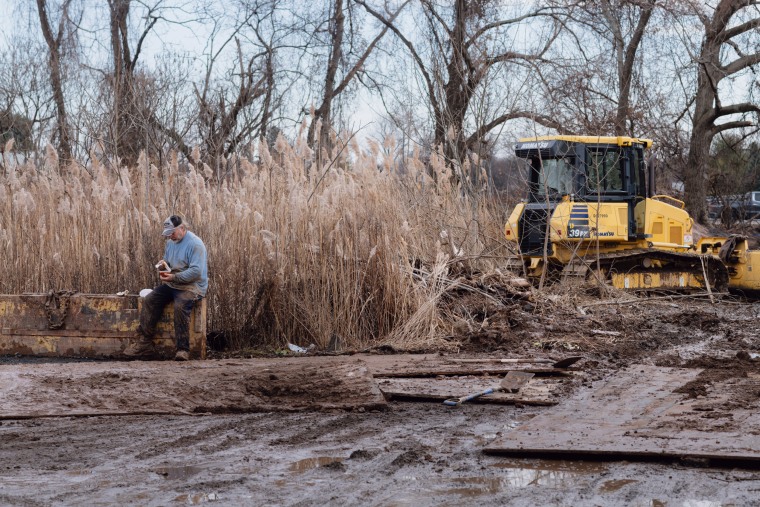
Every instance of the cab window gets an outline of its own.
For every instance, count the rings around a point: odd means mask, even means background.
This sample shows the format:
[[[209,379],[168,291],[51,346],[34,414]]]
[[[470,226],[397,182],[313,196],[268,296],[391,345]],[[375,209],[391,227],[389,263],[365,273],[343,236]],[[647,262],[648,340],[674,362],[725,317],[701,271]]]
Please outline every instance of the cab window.
[[[541,169],[539,176],[539,190],[543,195],[556,196],[560,196],[573,193],[573,163],[572,159],[566,158],[558,159],[543,159]]]
[[[637,197],[646,198],[646,176],[645,165],[643,159],[643,153],[641,148],[635,148],[631,150],[631,156],[632,178],[635,186],[634,193]]]
[[[624,185],[623,170],[624,166],[621,154],[617,149],[589,149],[587,153],[586,182],[588,192],[592,194],[599,193],[616,193],[624,191]]]

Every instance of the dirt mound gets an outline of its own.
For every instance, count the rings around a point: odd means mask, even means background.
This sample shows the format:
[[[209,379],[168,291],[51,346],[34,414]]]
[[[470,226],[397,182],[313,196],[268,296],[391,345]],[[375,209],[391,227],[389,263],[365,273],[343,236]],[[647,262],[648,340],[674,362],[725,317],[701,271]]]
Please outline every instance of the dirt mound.
[[[290,411],[332,409],[377,409],[385,406],[385,401],[365,364],[360,361],[323,357],[298,359],[213,361],[183,363],[165,362],[115,362],[47,364],[0,366],[0,383],[3,387],[3,397],[0,401],[0,419],[80,415],[171,414],[210,413],[243,413],[265,411]]]

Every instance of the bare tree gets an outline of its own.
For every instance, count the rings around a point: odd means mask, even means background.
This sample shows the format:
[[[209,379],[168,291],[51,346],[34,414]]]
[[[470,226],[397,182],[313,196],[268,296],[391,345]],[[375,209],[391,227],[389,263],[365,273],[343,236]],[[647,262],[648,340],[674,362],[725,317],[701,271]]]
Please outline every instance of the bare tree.
[[[468,128],[467,121],[473,98],[491,70],[498,66],[514,63],[522,65],[541,60],[559,33],[561,26],[557,21],[554,7],[546,6],[511,18],[501,17],[499,3],[494,1],[455,0],[451,8],[426,0],[420,1],[421,15],[418,24],[426,23],[428,34],[425,41],[416,41],[386,15],[373,8],[364,0],[355,0],[390,29],[411,55],[422,78],[434,125],[434,145],[443,147],[444,154],[450,163],[461,165],[467,157],[468,151],[485,142],[488,134],[510,119],[527,118],[558,129],[563,128],[551,118],[535,111],[518,109],[501,112]],[[526,52],[514,49],[509,43],[513,38],[507,31],[529,21],[541,22],[548,19],[552,26],[539,48]],[[429,45],[427,50],[423,50],[424,43]]]
[[[567,115],[566,125],[588,132],[612,132],[616,135],[636,135],[634,122],[644,114],[631,105],[635,97],[644,95],[644,85],[636,76],[637,64],[654,64],[654,57],[646,60],[638,53],[655,9],[656,0],[593,0],[584,3],[574,12],[568,12],[568,23],[572,31],[572,57],[563,56],[555,59],[546,68],[548,95],[555,98],[554,104],[565,107],[564,111],[555,109],[555,114]],[[609,73],[611,67],[617,70]]]
[[[221,168],[221,157],[235,151],[240,142],[255,130],[255,122],[249,123],[241,130],[238,121],[243,111],[260,98],[266,96],[267,85],[271,80],[267,72],[271,67],[271,61],[266,54],[258,54],[246,59],[243,54],[239,40],[236,41],[238,53],[237,90],[229,102],[224,89],[214,90],[209,76],[202,89],[196,88],[196,97],[200,108],[199,125],[204,142],[206,154],[215,162],[217,171]],[[264,57],[263,65],[259,67],[258,57]]]
[[[710,156],[710,150],[714,137],[724,131],[757,125],[760,120],[760,106],[750,101],[724,104],[724,97],[719,86],[724,81],[760,64],[760,53],[757,42],[757,34],[760,27],[760,3],[756,0],[720,0],[712,10],[701,2],[693,2],[693,8],[705,28],[699,53],[694,55],[697,68],[697,86],[693,100],[692,127],[687,161],[684,176],[684,187],[687,207],[696,221],[704,223],[707,217],[705,177]],[[757,116],[755,121],[748,118],[749,113]]]
[[[55,122],[56,118],[55,106],[50,93],[48,68],[36,64],[47,55],[47,45],[33,39],[34,35],[25,37],[15,36],[8,41],[10,45],[6,51],[0,52],[0,135],[3,144],[12,137],[15,141],[15,150],[30,153],[37,151],[41,148],[42,133],[48,128],[51,121]]]
[[[120,157],[128,165],[132,165],[137,161],[140,151],[146,148],[150,134],[145,130],[149,130],[151,114],[142,104],[142,96],[146,88],[143,80],[139,78],[136,70],[145,39],[160,19],[156,12],[156,7],[148,7],[145,16],[146,22],[134,48],[131,47],[129,29],[131,0],[108,0],[109,14],[109,29],[113,66],[113,74],[111,78],[111,85],[113,92],[112,119],[110,127],[110,136],[115,154]]]
[[[656,0],[621,2],[629,4],[636,13],[638,18],[633,27],[627,42],[624,35],[621,5],[616,2],[602,0],[600,4],[604,19],[611,33],[612,47],[614,51],[618,77],[618,96],[614,127],[616,135],[634,134],[629,127],[631,95],[631,88],[633,81],[634,64],[637,56],[637,52],[652,14]]]
[[[325,69],[324,85],[322,89],[321,103],[315,108],[311,124],[308,131],[307,140],[310,145],[314,147],[317,135],[316,128],[321,123],[321,131],[319,137],[319,146],[329,149],[330,130],[332,127],[332,103],[349,85],[354,78],[359,74],[376,46],[388,31],[388,27],[386,23],[371,42],[364,47],[356,50],[357,55],[351,55],[352,51],[346,52],[343,47],[346,36],[346,11],[350,17],[356,14],[350,7],[351,0],[344,4],[344,0],[331,0],[330,5],[331,14],[328,22],[329,44],[329,52]],[[410,0],[405,0],[387,20],[392,23]],[[351,30],[358,30],[362,24],[356,21],[348,23]],[[339,71],[342,66],[346,69],[340,82],[336,85]],[[349,33],[349,38],[354,39],[357,34]]]
[[[48,64],[50,76],[50,83],[56,108],[57,124],[56,132],[60,159],[63,165],[71,161],[73,156],[72,141],[72,135],[69,128],[62,72],[62,60],[65,50],[69,13],[72,0],[64,0],[60,8],[60,16],[55,33],[51,25],[47,0],[37,0],[37,10],[42,31],[48,50]]]
[[[226,168],[224,162],[226,157],[235,152],[242,143],[251,138],[266,139],[273,120],[273,112],[279,106],[275,78],[275,59],[279,41],[291,28],[283,21],[275,18],[279,2],[268,0],[243,1],[243,11],[232,27],[227,27],[219,21],[215,21],[206,54],[206,70],[203,81],[194,85],[194,92],[199,111],[197,127],[201,141],[203,155],[212,161],[213,168],[218,178],[222,177]],[[230,68],[221,79],[216,79],[217,68],[226,57],[229,46],[235,48],[234,67]]]

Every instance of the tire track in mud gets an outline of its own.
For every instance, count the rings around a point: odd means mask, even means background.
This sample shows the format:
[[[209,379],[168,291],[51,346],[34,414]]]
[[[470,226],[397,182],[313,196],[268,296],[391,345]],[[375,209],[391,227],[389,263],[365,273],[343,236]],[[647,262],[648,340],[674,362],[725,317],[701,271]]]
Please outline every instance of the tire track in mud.
[[[482,443],[507,430],[511,423],[548,409],[469,405],[455,411],[437,404],[404,404],[376,413],[326,412],[196,416],[153,416],[69,418],[6,422],[0,428],[14,435],[14,445],[0,448],[0,462],[15,462],[20,468],[0,473],[0,502],[16,505],[87,504],[97,500],[107,504],[170,505],[219,500],[224,505],[506,505],[650,505],[653,498],[669,504],[721,501],[748,506],[759,483],[756,474],[738,471],[709,471],[640,464],[605,464],[587,468],[573,462],[507,461],[482,454]],[[49,443],[59,449],[48,457],[38,455]],[[619,489],[603,488],[613,481],[629,481]]]
[[[326,420],[321,421],[315,425],[306,418],[294,421],[294,425],[287,428],[287,434],[273,439],[269,444],[274,445],[296,446],[306,443],[311,443],[318,439],[323,442],[326,437],[332,441],[337,440],[339,436],[353,435],[367,418],[368,414],[358,414],[348,413],[328,416]]]

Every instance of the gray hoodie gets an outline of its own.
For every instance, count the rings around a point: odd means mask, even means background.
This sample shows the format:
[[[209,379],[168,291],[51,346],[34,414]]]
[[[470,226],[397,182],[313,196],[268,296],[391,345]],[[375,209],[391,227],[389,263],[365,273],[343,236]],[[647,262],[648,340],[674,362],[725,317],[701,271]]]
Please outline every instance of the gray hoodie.
[[[170,282],[166,284],[176,289],[190,291],[201,296],[205,296],[208,286],[207,250],[204,244],[200,238],[188,230],[181,241],[175,242],[171,240],[166,242],[164,258],[171,268],[171,272],[176,277]]]

